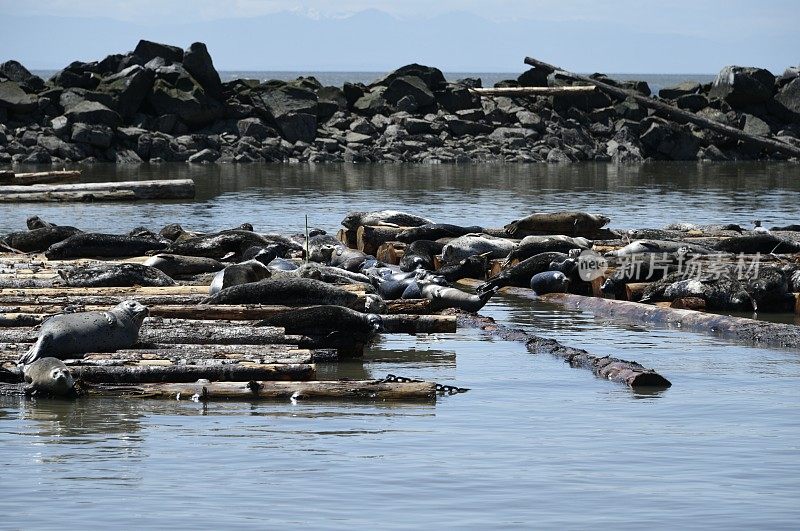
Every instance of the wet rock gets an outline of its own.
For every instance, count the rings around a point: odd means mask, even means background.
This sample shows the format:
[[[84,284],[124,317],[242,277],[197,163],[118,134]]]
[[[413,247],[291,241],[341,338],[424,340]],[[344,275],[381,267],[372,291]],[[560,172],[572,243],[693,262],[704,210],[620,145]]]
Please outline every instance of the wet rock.
[[[675,100],[683,96],[696,94],[700,92],[701,86],[698,82],[686,81],[673,86],[663,88],[659,90],[659,97],[670,100]]]
[[[775,78],[768,70],[750,67],[728,66],[722,69],[714,81],[708,97],[722,99],[735,108],[766,102],[772,98],[774,90]]]
[[[349,125],[349,129],[354,132],[364,135],[373,135],[377,132],[375,126],[369,121],[363,118],[358,118]]]
[[[546,87],[547,85],[548,72],[534,67],[522,73],[517,79],[518,85],[525,87]]]
[[[71,133],[71,129],[68,117],[62,115],[54,118],[50,122],[50,126],[56,136],[63,138],[68,138]]]
[[[416,100],[411,96],[406,95],[401,98],[395,105],[398,111],[413,113],[417,111],[419,107]]]
[[[432,123],[428,121],[423,119],[413,118],[410,117],[403,120],[403,124],[404,128],[407,133],[412,135],[425,134],[432,132]]]
[[[47,164],[51,162],[52,158],[50,154],[44,149],[39,147],[35,147],[25,156],[19,160],[20,163],[27,164]]]
[[[123,118],[130,118],[137,112],[153,86],[154,78],[153,72],[138,65],[133,65],[121,71],[102,80],[98,87],[98,91],[109,93],[113,98],[115,103],[114,107]]]
[[[640,135],[640,141],[650,154],[659,158],[678,161],[685,160],[695,160],[700,146],[698,139],[682,127],[671,123],[653,120],[647,129]]]
[[[382,114],[390,111],[387,100],[383,96],[385,89],[384,87],[378,87],[365,94],[353,104],[353,110],[362,114],[370,116],[381,113]]]
[[[479,96],[470,92],[467,86],[455,84],[446,86],[445,88],[434,93],[437,103],[443,107],[448,111],[452,113],[462,110],[471,109],[482,106]]]
[[[20,63],[14,60],[10,60],[0,64],[0,75],[11,81],[17,82],[27,92],[39,92],[43,90],[45,86],[44,81],[38,76],[34,75],[29,71]]]
[[[638,163],[643,162],[644,158],[639,147],[632,143],[628,142],[621,143],[612,139],[607,142],[606,147],[606,153],[610,158],[612,162],[624,164],[631,163]]]
[[[319,89],[317,92],[318,103],[317,112],[318,121],[324,122],[331,118],[337,112],[347,110],[348,103],[343,90],[333,86],[327,86]]]
[[[544,132],[546,125],[539,115],[529,111],[524,110],[522,111],[518,111],[515,115],[521,126],[535,130],[539,132]]]
[[[641,106],[633,99],[626,99],[626,100],[614,106],[616,113],[621,117],[625,119],[637,122],[642,120],[647,117],[647,109]]]
[[[11,81],[0,82],[0,108],[4,108],[15,113],[26,113],[34,111],[37,107],[37,102],[34,97],[24,92],[17,82]]]
[[[375,82],[372,86],[384,86],[388,87],[395,79],[407,76],[413,76],[421,79],[430,91],[435,91],[445,87],[446,81],[442,72],[437,68],[414,63],[402,67],[390,73],[383,78]]]
[[[243,137],[245,136],[252,137],[260,141],[262,141],[269,137],[276,136],[276,131],[267,125],[259,118],[245,118],[237,122],[237,128],[239,135]]]
[[[177,63],[182,62],[184,54],[182,49],[176,46],[172,46],[158,43],[146,40],[140,40],[132,54],[145,63],[157,58],[162,58],[168,62]]]
[[[181,121],[192,127],[197,127],[211,123],[222,116],[223,110],[221,104],[206,94],[200,85],[189,75],[187,71],[178,65],[168,66],[156,69],[156,79],[147,100],[158,115],[176,114]]]
[[[144,162],[142,160],[134,150],[130,149],[122,149],[120,150],[116,150],[114,156],[114,160],[116,164],[140,164]]]
[[[204,90],[206,94],[215,99],[222,100],[223,94],[223,86],[219,75],[214,67],[212,59],[205,44],[200,42],[195,42],[189,46],[183,54],[183,66],[200,85]]]
[[[104,125],[81,123],[75,123],[72,128],[71,141],[82,143],[101,148],[107,148],[111,145],[114,134],[113,130],[109,127]]]
[[[188,158],[188,162],[193,163],[208,163],[216,161],[220,155],[219,153],[211,149],[206,148],[196,153]]]
[[[351,131],[345,135],[345,140],[347,144],[354,143],[366,143],[370,142],[373,138],[369,135],[363,134]]]
[[[762,119],[750,114],[743,114],[743,122],[742,130],[747,133],[758,136],[769,136],[772,134],[770,126]]]
[[[785,85],[775,97],[774,101],[779,109],[787,120],[800,120],[800,77],[796,77],[792,81]]]
[[[449,115],[444,118],[448,128],[448,130],[455,136],[489,134],[493,132],[493,128],[489,125],[477,122],[466,120],[464,120],[452,115]]]
[[[346,100],[348,108],[352,108],[358,100],[368,92],[368,91],[364,85],[359,83],[357,84],[345,82],[342,90]]]
[[[278,88],[264,91],[254,98],[254,104],[258,107],[265,109],[266,113],[274,120],[283,138],[290,142],[303,141],[312,142],[316,136],[317,122],[317,96],[313,91],[295,86],[285,85]]]
[[[75,62],[63,70],[55,74],[49,81],[54,85],[65,88],[80,88],[92,90],[99,84],[100,79],[89,72],[81,70],[84,64],[79,62]]]

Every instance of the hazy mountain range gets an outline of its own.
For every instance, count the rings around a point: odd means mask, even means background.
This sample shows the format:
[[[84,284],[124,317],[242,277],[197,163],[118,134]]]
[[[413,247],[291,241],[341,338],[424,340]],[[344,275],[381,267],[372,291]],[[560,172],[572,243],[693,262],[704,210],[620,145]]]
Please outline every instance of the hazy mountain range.
[[[424,19],[400,19],[380,11],[366,10],[344,18],[314,17],[288,12],[256,17],[206,21],[156,20],[144,25],[115,19],[4,15],[0,43],[0,60],[15,58],[32,69],[61,68],[73,60],[93,60],[132,49],[140,37],[185,47],[196,40],[207,43],[218,70],[385,71],[410,62],[430,64],[449,71],[517,72],[524,70],[523,56],[530,55],[575,71],[630,72],[715,72],[727,64],[764,66],[776,73],[799,61],[800,32],[772,33],[768,39],[738,34],[714,38],[676,33],[644,33],[622,25],[592,21],[555,21],[519,20],[496,23],[474,14],[456,12]]]

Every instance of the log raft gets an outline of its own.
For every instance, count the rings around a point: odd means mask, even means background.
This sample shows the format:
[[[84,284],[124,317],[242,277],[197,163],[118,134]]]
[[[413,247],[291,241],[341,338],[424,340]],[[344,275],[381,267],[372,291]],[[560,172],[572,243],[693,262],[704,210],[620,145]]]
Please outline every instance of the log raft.
[[[130,181],[94,183],[68,184],[48,184],[14,185],[0,186],[0,202],[70,201],[105,200],[112,200],[192,199],[195,195],[195,185],[192,179],[177,179],[170,180]]]

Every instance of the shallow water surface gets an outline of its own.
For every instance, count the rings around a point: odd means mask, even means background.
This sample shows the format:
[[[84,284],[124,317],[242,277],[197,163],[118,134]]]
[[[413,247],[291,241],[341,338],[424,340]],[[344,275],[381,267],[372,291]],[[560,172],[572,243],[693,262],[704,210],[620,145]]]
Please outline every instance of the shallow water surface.
[[[380,378],[389,373],[470,387],[468,394],[440,398],[436,404],[302,403],[273,404],[90,400],[67,402],[0,398],[0,527],[55,528],[68,521],[72,527],[147,528],[400,528],[440,526],[450,528],[795,528],[800,514],[800,391],[800,352],[736,345],[708,336],[597,320],[585,312],[561,310],[543,303],[498,296],[482,312],[503,322],[600,354],[610,354],[655,368],[674,384],[668,391],[637,393],[547,356],[530,355],[522,344],[487,339],[476,330],[462,329],[456,334],[380,337],[361,362],[318,367],[324,377]],[[359,166],[325,167],[254,166],[224,167],[152,166],[136,170],[99,166],[86,170],[90,180],[191,176],[199,182],[196,202],[111,205],[0,205],[0,232],[22,228],[27,214],[92,230],[120,231],[178,221],[188,228],[206,230],[252,221],[258,230],[301,231],[306,212],[316,226],[334,230],[347,209],[404,208],[441,220],[499,226],[534,209],[579,208],[610,214],[613,227],[661,226],[672,221],[747,223],[758,217],[774,225],[800,221],[799,167],[774,165],[664,165],[625,168],[595,165],[562,167],[476,166],[459,167]]]

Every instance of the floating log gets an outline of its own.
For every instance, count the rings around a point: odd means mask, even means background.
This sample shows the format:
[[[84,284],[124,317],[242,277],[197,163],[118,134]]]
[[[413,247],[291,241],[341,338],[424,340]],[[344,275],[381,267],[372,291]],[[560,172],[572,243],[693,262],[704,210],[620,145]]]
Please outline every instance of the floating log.
[[[393,241],[389,241],[379,246],[375,255],[378,260],[387,264],[394,265],[398,265],[405,254],[405,251],[407,246],[405,243]]]
[[[626,299],[629,301],[639,301],[642,297],[645,290],[650,283],[646,282],[642,283],[636,282],[638,283],[629,283],[625,285],[625,289]]]
[[[360,226],[357,230],[357,249],[369,255],[376,255],[379,247],[383,244],[389,241],[396,241],[396,236],[406,228],[402,227],[369,226]]]
[[[257,401],[261,400],[284,401],[317,400],[392,401],[418,401],[435,402],[437,395],[435,382],[386,382],[381,380],[341,381],[280,382],[270,381],[191,383],[163,383],[128,385],[102,384],[87,384],[82,387],[82,392],[87,396],[107,396],[125,398],[162,399],[203,401],[232,400]],[[22,394],[22,384],[5,383],[0,385],[0,394]]]
[[[64,200],[82,200],[69,197],[79,197],[83,194],[92,194],[97,200],[102,194],[115,193],[127,193],[132,194],[131,199],[192,199],[195,195],[195,185],[192,179],[177,179],[175,180],[159,180],[69,184],[37,184],[26,186],[0,186],[0,201],[5,201],[6,197],[27,194],[48,194],[53,197],[59,194],[63,194]],[[25,201],[24,197],[17,201]]]
[[[64,294],[56,295],[22,294],[16,295],[17,289],[0,289],[0,304],[7,312],[20,311],[14,309],[33,304],[44,306],[57,306],[62,309],[67,306],[82,306],[87,307],[100,306],[106,309],[128,299],[134,298],[142,304],[149,307],[159,305],[197,305],[207,298],[207,293],[192,295],[142,295],[137,293],[112,295],[72,295]],[[55,313],[49,311],[45,313]]]
[[[383,315],[382,319],[385,332],[392,333],[408,333],[412,334],[429,333],[451,333],[456,332],[457,326],[457,321],[455,316],[443,315]]]
[[[483,96],[523,96],[527,95],[540,96],[550,96],[564,94],[585,93],[589,93],[595,90],[595,86],[566,86],[562,87],[506,87],[484,88],[473,88],[469,89],[471,93]]]
[[[93,383],[131,384],[169,382],[174,383],[191,383],[203,379],[217,382],[222,381],[238,382],[253,380],[276,381],[308,381],[317,378],[314,366],[310,364],[227,364],[225,365],[179,365],[157,366],[140,365],[136,366],[71,366],[70,370],[76,380]]]
[[[596,317],[611,318],[634,324],[650,324],[679,329],[685,331],[708,334],[744,343],[783,348],[800,349],[800,327],[796,325],[761,321],[747,318],[705,313],[699,311],[658,306],[634,302],[605,299],[569,294],[549,294],[541,296],[541,300],[560,305],[569,309],[575,309],[592,312]],[[509,293],[525,296],[520,288],[515,288]]]
[[[65,192],[45,191],[34,193],[5,193],[0,186],[0,203],[23,203],[46,202],[71,202],[132,201],[138,199],[133,191],[127,190],[94,191],[92,192],[85,191]]]
[[[411,315],[426,314],[432,313],[431,299],[396,299],[398,300],[384,301],[386,302],[389,314],[407,314]]]
[[[551,72],[556,71],[565,76],[589,83],[597,87],[604,92],[623,99],[632,98],[641,105],[655,110],[665,116],[676,121],[692,123],[702,128],[712,130],[734,139],[794,157],[800,157],[800,148],[774,139],[747,133],[739,129],[678,108],[653,98],[645,97],[634,91],[616,87],[593,78],[565,71],[558,67],[527,56],[524,61],[528,65]]]
[[[644,367],[638,363],[608,356],[595,356],[582,349],[578,349],[564,345],[555,340],[534,335],[519,329],[513,329],[504,325],[496,323],[492,318],[456,310],[447,312],[454,313],[458,316],[459,326],[471,326],[479,329],[486,334],[506,340],[523,342],[530,352],[538,354],[548,354],[563,359],[573,367],[590,369],[597,377],[624,384],[633,389],[651,388],[662,389],[668,388],[672,385],[668,380],[653,370]]]
[[[12,174],[11,178],[4,178],[0,173],[0,180],[3,184],[20,185],[24,185],[43,184],[57,182],[81,177],[81,170],[62,170],[60,171],[50,171],[40,172],[20,173]]]
[[[73,287],[43,288],[0,288],[0,298],[7,296],[46,297],[64,297],[71,298],[83,296],[98,296],[107,295],[131,298],[150,295],[199,295],[208,296],[208,287],[200,286],[186,286],[177,285],[161,287],[95,287],[91,288]]]

